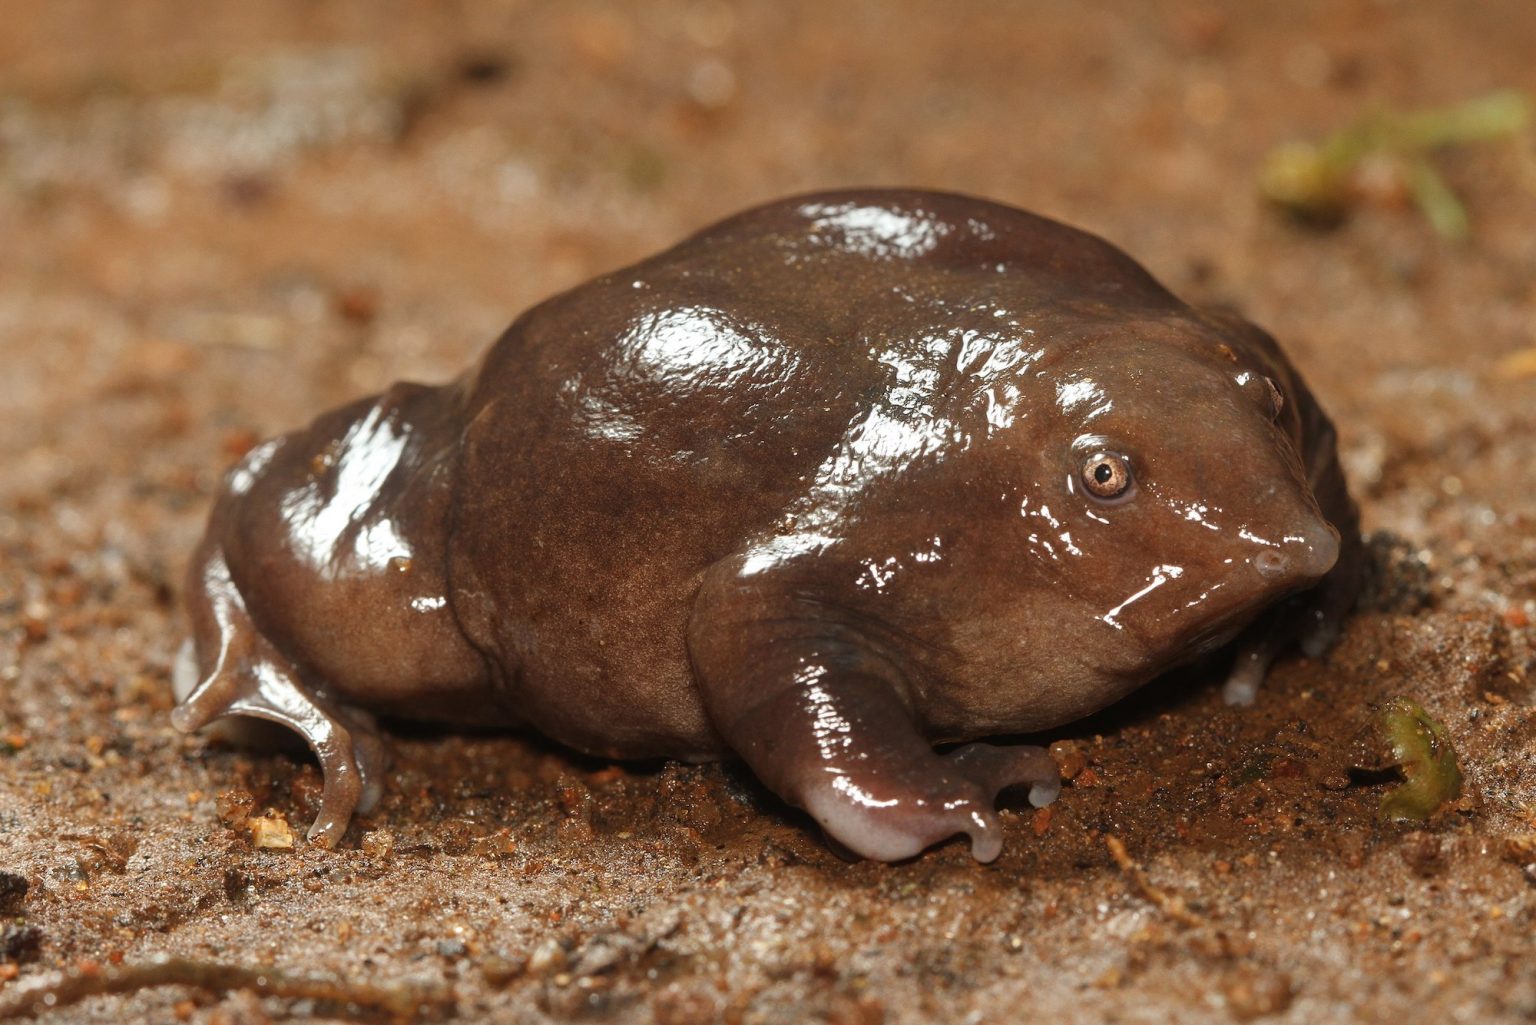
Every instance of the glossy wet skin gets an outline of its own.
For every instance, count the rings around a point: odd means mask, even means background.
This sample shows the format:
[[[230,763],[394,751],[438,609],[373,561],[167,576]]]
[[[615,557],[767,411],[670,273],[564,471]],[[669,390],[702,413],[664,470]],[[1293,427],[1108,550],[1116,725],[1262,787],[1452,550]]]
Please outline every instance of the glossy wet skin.
[[[555,298],[524,315],[466,377],[441,388],[402,385],[256,450],[231,477],[191,571],[197,691],[176,713],[187,730],[234,712],[298,728],[317,750],[328,781],[315,837],[335,843],[354,809],[377,798],[384,752],[368,711],[476,723],[525,723],[577,748],[610,756],[738,757],[854,852],[894,860],[962,830],[984,861],[1001,847],[994,797],[1004,785],[1028,784],[1037,803],[1055,796],[1056,769],[1039,747],[970,745],[939,756],[933,743],[1049,728],[1093,712],[1164,670],[1228,640],[1272,608],[1240,641],[1228,698],[1250,702],[1272,658],[1291,639],[1319,654],[1353,599],[1360,541],[1326,419],[1271,339],[1244,322],[1190,310],[1102,240],[1007,207],[936,193],[882,191],[795,198],[745,213],[658,256]]]

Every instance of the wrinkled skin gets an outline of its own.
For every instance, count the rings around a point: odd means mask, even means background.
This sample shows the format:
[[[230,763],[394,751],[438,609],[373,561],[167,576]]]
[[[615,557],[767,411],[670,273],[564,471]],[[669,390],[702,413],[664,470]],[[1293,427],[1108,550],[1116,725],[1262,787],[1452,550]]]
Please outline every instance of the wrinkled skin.
[[[935,743],[1049,729],[1101,709],[1161,672],[1240,637],[1227,698],[1249,703],[1275,654],[1293,640],[1320,655],[1352,603],[1361,562],[1356,513],[1339,474],[1332,427],[1272,339],[1244,321],[1189,309],[1103,240],[1020,211],[956,195],[872,190],[795,198],[743,213],[658,256],[552,299],[522,316],[466,377],[439,388],[402,384],[256,449],[230,474],[189,576],[194,649],[175,723],[188,731],[230,714],[270,719],[298,730],[317,752],[327,783],[312,837],[329,845],[378,797],[385,756],[371,713],[535,728],[575,748],[605,756],[740,757],[780,796],[808,810],[837,841],[865,857],[896,860],[961,831],[983,861],[999,853],[998,790],[1021,783],[1042,804],[1060,787],[1053,762],[1040,747],[973,744],[939,755]],[[1108,452],[1129,474],[1126,490],[1108,501],[1090,492],[1095,454]]]

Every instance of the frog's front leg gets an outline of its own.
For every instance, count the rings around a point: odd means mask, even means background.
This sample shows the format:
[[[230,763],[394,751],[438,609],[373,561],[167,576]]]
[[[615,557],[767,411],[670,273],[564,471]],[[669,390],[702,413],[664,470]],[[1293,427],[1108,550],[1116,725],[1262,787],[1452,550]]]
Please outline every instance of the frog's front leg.
[[[1043,747],[970,744],[941,756],[923,736],[912,708],[910,682],[896,657],[847,624],[831,620],[825,607],[788,597],[781,599],[719,583],[706,585],[690,626],[690,652],[711,719],[723,738],[779,796],[809,812],[833,838],[860,856],[887,861],[905,859],[954,834],[966,833],[976,859],[990,862],[1001,852],[1002,830],[994,804],[1000,791],[1012,785],[1029,785],[1031,802],[1040,807],[1055,799],[1060,789],[1058,768]]]
[[[190,733],[227,716],[249,716],[281,724],[299,733],[318,757],[324,778],[320,812],[309,832],[310,840],[331,848],[341,839],[354,812],[370,810],[382,793],[381,777],[387,758],[381,737],[370,716],[326,702],[302,681],[295,667],[264,637],[250,618],[218,544],[206,538],[195,558],[189,580],[188,606],[192,622],[196,683],[171,715],[176,729]]]

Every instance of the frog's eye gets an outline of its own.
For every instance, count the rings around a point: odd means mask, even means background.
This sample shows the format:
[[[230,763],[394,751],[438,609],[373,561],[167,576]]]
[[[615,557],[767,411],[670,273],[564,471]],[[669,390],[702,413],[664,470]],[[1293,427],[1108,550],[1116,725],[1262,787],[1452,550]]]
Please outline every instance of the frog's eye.
[[[1130,460],[1122,454],[1106,451],[1097,451],[1088,455],[1083,462],[1080,472],[1082,482],[1089,494],[1100,500],[1107,501],[1121,498],[1128,493],[1133,483],[1133,478]]]

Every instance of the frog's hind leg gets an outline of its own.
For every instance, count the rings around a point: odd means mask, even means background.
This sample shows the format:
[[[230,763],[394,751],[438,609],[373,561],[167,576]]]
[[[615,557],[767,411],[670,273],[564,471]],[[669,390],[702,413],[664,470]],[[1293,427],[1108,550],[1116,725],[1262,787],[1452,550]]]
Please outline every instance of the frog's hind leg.
[[[354,812],[371,810],[381,795],[381,776],[388,759],[379,733],[370,716],[352,709],[333,706],[303,682],[295,667],[265,638],[251,620],[218,546],[206,542],[194,566],[188,600],[199,679],[172,714],[172,724],[188,734],[227,716],[248,716],[277,723],[296,731],[315,752],[325,779],[320,811],[308,834],[311,841],[333,848],[344,833]]]

